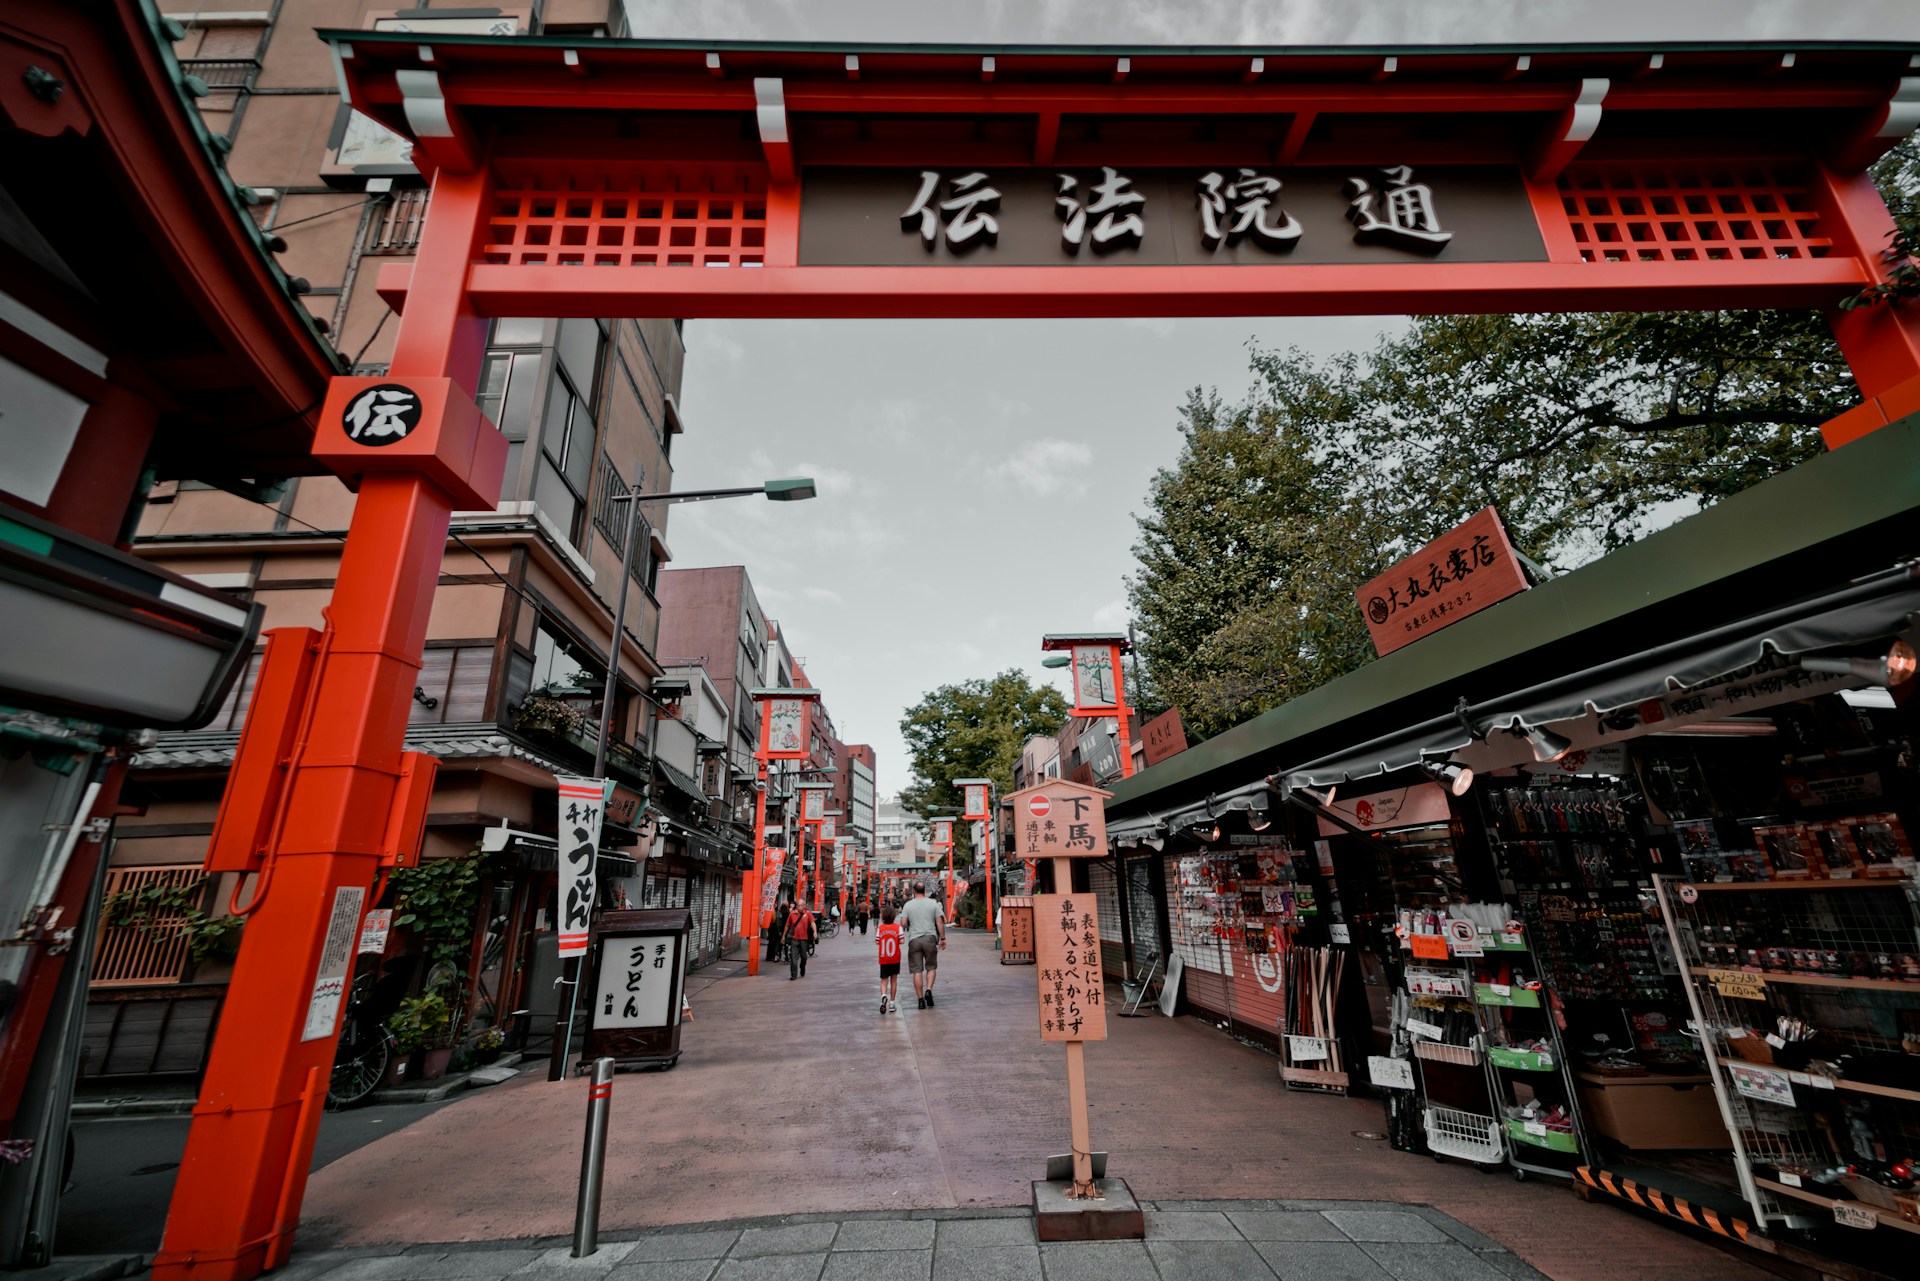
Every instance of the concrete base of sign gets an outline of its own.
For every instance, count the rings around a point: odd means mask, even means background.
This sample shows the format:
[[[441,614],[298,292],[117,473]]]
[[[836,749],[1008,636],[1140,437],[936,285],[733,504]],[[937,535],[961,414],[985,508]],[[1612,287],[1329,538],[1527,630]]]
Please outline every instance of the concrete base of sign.
[[[1072,1181],[1033,1181],[1036,1232],[1040,1241],[1142,1240],[1145,1236],[1144,1214],[1124,1179],[1110,1177],[1094,1181],[1101,1194],[1101,1199],[1076,1200],[1068,1197]]]

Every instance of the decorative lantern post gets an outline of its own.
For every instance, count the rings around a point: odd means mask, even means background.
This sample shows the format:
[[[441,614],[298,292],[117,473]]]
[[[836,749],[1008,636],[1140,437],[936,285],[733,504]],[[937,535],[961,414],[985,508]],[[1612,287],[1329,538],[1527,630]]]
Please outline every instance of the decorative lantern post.
[[[807,760],[810,748],[810,710],[821,697],[817,689],[781,688],[755,688],[749,694],[761,711],[760,745],[756,753],[757,772],[753,870],[743,893],[743,921],[751,921],[748,937],[748,975],[757,975],[760,970],[760,933],[771,921],[773,900],[777,897],[777,879],[773,887],[775,894],[768,897],[764,883],[767,855],[766,841],[767,775],[771,760]]]
[[[1074,693],[1072,717],[1116,719],[1121,778],[1131,777],[1133,770],[1129,721],[1121,659],[1133,647],[1129,636],[1117,633],[1044,635],[1041,649],[1055,653],[1042,661],[1045,667],[1072,666]]]
[[[986,859],[985,905],[987,928],[992,931],[995,920],[995,884],[994,857],[995,835],[993,825],[992,795],[993,787],[991,780],[982,778],[956,779],[953,785],[961,790],[963,799],[962,818],[982,824]]]

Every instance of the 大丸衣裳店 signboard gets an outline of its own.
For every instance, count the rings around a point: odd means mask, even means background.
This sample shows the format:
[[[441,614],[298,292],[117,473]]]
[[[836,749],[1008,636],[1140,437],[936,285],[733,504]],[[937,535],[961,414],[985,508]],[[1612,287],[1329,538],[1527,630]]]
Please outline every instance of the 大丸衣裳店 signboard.
[[[1326,167],[1133,168],[1098,165],[1042,168],[808,168],[803,172],[799,260],[801,266],[1256,265],[1282,263],[1408,266],[1437,257],[1456,262],[1545,262],[1547,252],[1521,174],[1515,166],[1405,165]]]
[[[1489,506],[1358,589],[1356,597],[1378,653],[1383,656],[1527,588],[1525,577],[1494,507]]]
[[[1024,859],[1071,857],[1104,857],[1107,851],[1103,801],[1112,793],[1065,779],[1055,779],[1011,794],[1013,857]]]
[[[1056,894],[1033,896],[1034,947],[1039,989],[1039,1012],[1043,1041],[1106,1040],[1106,1015],[1096,907],[1092,894]]]
[[[598,845],[606,801],[612,785],[609,780],[563,776],[558,778],[559,848],[557,887],[558,955],[565,958],[586,953],[596,893]]]

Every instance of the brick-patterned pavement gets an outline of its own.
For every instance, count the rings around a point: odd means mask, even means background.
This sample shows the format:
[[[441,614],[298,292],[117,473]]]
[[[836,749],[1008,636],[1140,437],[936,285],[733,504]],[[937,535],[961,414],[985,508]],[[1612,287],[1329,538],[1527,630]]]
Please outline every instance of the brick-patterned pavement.
[[[905,975],[901,1012],[879,1016],[872,937],[823,941],[805,979],[790,983],[782,966],[735,978],[732,962],[694,976],[690,984],[697,1020],[683,1029],[683,1057],[675,1070],[617,1077],[601,1226],[610,1232],[788,1214],[1023,1206],[1048,1154],[1068,1149],[1062,1049],[1039,1042],[1033,967],[999,965],[988,936],[957,932],[945,955],[937,1008],[916,1010]],[[1524,1182],[1404,1153],[1352,1133],[1384,1128],[1379,1103],[1285,1092],[1273,1059],[1192,1018],[1109,1018],[1110,1040],[1087,1047],[1093,1140],[1141,1198],[1177,1211],[1179,1201],[1349,1200],[1432,1205],[1556,1279],[1625,1275],[1649,1281],[1757,1281],[1768,1274],[1713,1246],[1608,1205],[1582,1203],[1557,1179]],[[321,1169],[308,1186],[301,1247],[476,1241],[562,1236],[571,1230],[586,1090],[580,1080],[551,1084],[537,1071],[445,1109]]]

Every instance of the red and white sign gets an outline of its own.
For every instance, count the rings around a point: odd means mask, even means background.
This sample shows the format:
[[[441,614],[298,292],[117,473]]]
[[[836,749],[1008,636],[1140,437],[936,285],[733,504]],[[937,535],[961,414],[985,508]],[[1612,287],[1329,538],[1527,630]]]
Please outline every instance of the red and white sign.
[[[1422,783],[1406,788],[1349,799],[1340,796],[1328,809],[1344,818],[1349,825],[1365,830],[1384,830],[1447,822],[1450,816],[1446,792],[1436,783]],[[1338,835],[1345,829],[1325,816],[1318,819],[1319,833],[1324,836]]]
[[[608,780],[559,776],[559,801],[557,901],[558,955],[564,957],[584,955],[588,949],[596,888],[598,843],[607,797],[612,784]]]
[[[1045,794],[1034,794],[1027,802],[1028,811],[1034,818],[1045,818],[1051,813],[1052,807],[1051,801]]]

